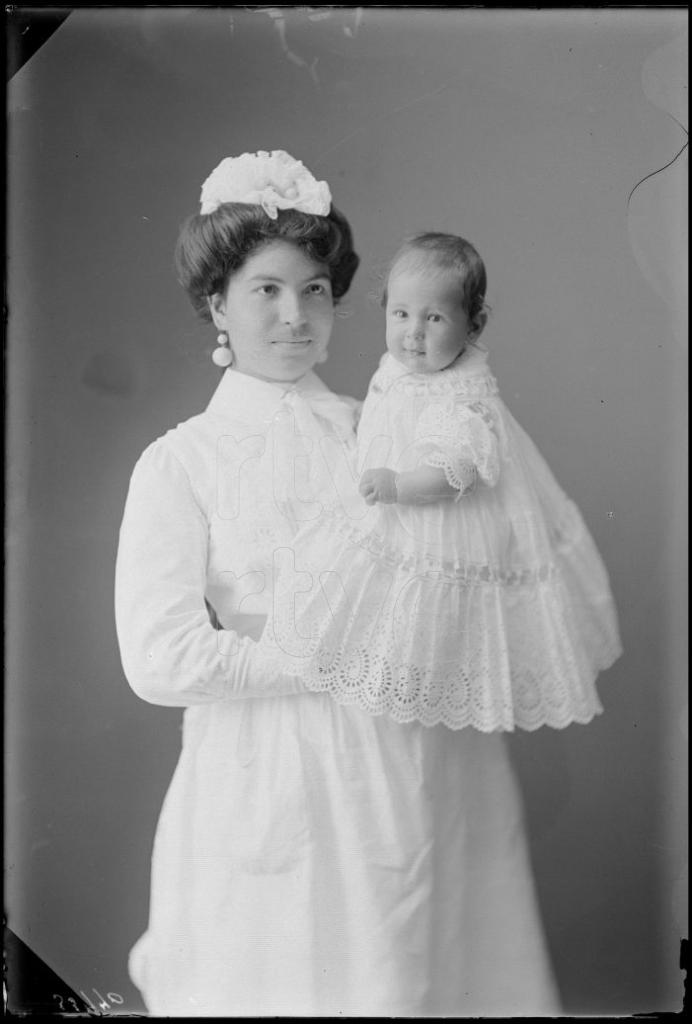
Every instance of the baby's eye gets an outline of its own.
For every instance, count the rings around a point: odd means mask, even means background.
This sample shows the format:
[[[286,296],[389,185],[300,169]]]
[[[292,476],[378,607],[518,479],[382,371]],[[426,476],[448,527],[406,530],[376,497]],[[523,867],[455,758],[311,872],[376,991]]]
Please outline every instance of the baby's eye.
[[[442,318],[440,314],[431,313],[433,314],[429,314],[428,318],[431,322],[436,323],[441,322]]]
[[[396,310],[392,310],[390,315],[398,319],[403,319],[407,317],[406,311],[398,309],[394,309]]]

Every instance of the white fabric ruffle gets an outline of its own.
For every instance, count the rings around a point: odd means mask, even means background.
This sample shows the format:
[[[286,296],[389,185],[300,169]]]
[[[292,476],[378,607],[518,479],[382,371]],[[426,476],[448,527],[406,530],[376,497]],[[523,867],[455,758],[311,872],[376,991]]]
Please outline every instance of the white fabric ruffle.
[[[431,376],[402,374],[386,359],[373,381],[360,424],[359,447],[362,469],[377,437],[390,439],[390,467],[408,469],[422,461],[449,467],[448,479],[463,481],[464,466],[477,472],[475,485],[460,490],[460,499],[422,507],[390,505],[366,506],[353,488],[316,523],[305,526],[293,543],[294,560],[276,573],[273,610],[261,645],[312,690],[329,692],[339,703],[357,705],[372,714],[386,713],[399,722],[441,723],[455,730],[469,725],[484,732],[586,723],[603,710],[594,681],[621,653],[616,613],[605,568],[578,508],[562,491],[540,453],[503,404],[485,362],[485,350],[473,350],[450,370]]]

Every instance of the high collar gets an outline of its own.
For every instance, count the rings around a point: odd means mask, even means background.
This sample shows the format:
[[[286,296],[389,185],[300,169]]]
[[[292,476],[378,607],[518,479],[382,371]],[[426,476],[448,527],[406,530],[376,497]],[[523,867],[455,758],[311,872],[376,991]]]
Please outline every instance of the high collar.
[[[289,395],[298,395],[310,404],[333,394],[314,372],[310,371],[295,382],[269,382],[228,368],[224,372],[218,385],[207,407],[208,412],[229,418],[253,421],[271,419],[283,400]],[[334,394],[334,400],[339,401]]]
[[[284,431],[291,417],[299,433],[315,438],[334,433],[348,446],[355,442],[355,403],[332,392],[312,370],[293,383],[264,381],[229,368],[225,370],[221,380],[207,407],[207,412],[217,417],[253,425],[261,430],[282,423]]]

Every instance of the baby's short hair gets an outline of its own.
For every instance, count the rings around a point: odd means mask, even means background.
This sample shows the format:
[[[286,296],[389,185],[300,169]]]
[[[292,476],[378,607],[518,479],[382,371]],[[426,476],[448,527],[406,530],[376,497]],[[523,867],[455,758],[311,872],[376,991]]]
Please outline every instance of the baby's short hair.
[[[329,214],[325,216],[304,213],[295,209],[279,210],[276,219],[272,219],[259,205],[226,202],[209,214],[196,214],[188,218],[181,227],[175,250],[175,264],[179,281],[185,289],[194,308],[203,320],[211,321],[208,298],[225,290],[229,279],[255,251],[274,241],[286,241],[300,247],[310,259],[327,267],[335,301],[346,294],[359,263],[359,256],[354,252],[351,228],[345,217],[332,206]]]
[[[398,265],[406,262],[426,268],[434,267],[454,272],[459,275],[459,286],[464,310],[472,323],[477,323],[481,314],[487,310],[485,296],[487,285],[487,277],[484,262],[473,245],[461,236],[436,232],[425,232],[408,238],[396,253],[391,262],[388,276],[389,278]],[[387,296],[386,284],[382,296],[382,304],[386,306]]]

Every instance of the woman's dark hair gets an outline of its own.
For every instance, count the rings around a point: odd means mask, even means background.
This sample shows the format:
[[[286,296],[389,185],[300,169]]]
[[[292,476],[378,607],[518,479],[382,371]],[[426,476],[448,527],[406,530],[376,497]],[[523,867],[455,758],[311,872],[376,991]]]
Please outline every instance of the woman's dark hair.
[[[481,257],[473,245],[460,236],[442,233],[428,232],[408,238],[395,255],[390,265],[389,276],[400,263],[419,263],[423,266],[433,265],[441,269],[455,272],[458,276],[463,308],[472,323],[477,324],[481,314],[486,312],[488,308],[485,301],[487,278],[485,266]],[[387,296],[386,283],[382,296],[382,304],[386,306]]]
[[[333,207],[327,216],[308,214],[292,209],[279,211],[276,219],[271,219],[260,206],[240,203],[225,203],[209,214],[192,215],[182,224],[175,251],[175,264],[179,281],[185,289],[195,310],[204,321],[211,321],[208,300],[210,296],[224,291],[230,276],[241,268],[246,259],[264,245],[279,240],[290,242],[301,248],[310,259],[327,267],[331,281],[333,298],[337,301],[346,294],[360,260],[353,248],[352,233],[347,219]]]

